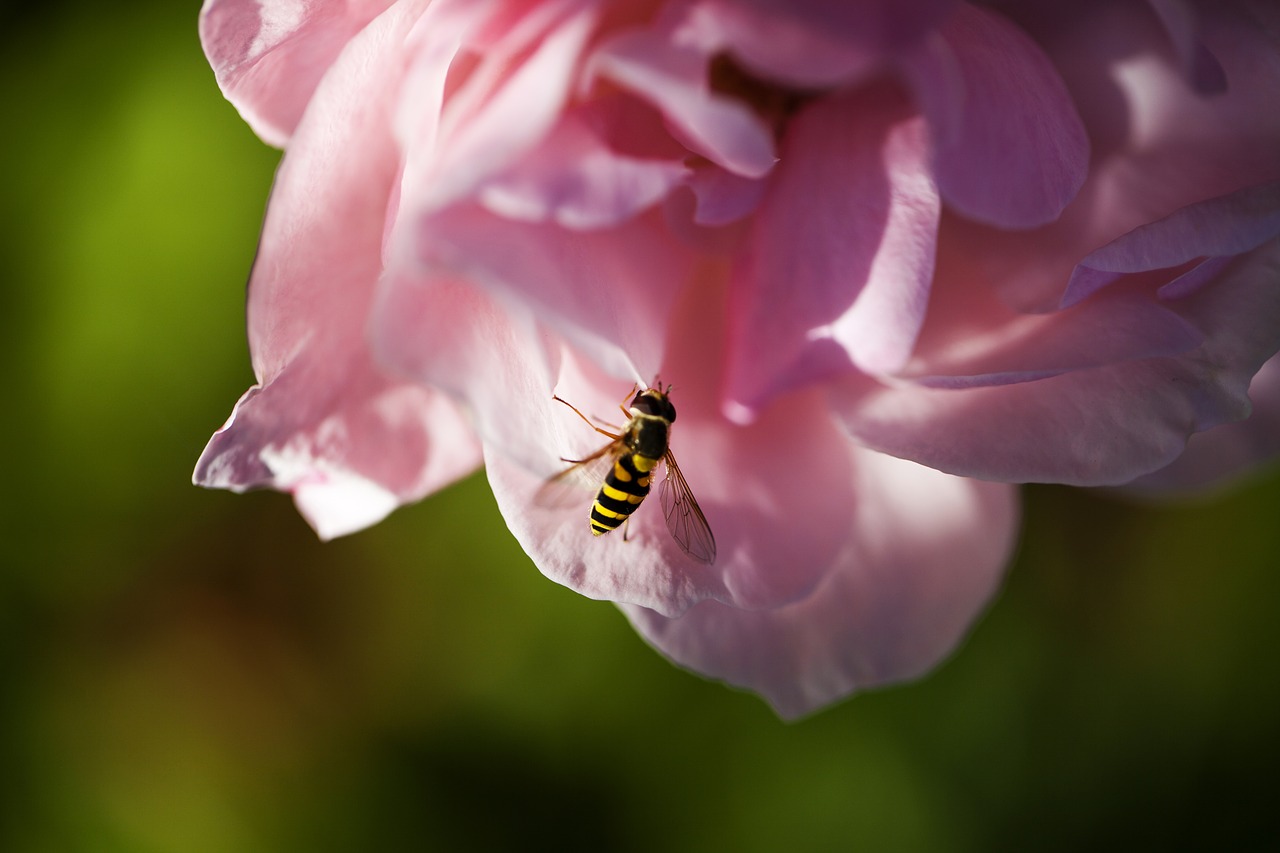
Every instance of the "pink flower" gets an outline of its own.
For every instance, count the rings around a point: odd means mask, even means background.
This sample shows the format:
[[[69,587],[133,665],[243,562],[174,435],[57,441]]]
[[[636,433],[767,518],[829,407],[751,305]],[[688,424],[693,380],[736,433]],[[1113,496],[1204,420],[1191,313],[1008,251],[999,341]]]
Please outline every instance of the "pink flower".
[[[1126,484],[1173,464],[1193,434],[1249,416],[1249,381],[1280,348],[1280,51],[1275,40],[1280,17],[1264,2],[1009,3],[1007,8],[937,0],[627,0],[205,0],[200,32],[222,88],[264,140],[285,148],[249,290],[249,335],[257,381],[201,457],[195,480],[210,487],[286,489],[322,537],[353,532],[483,464],[513,534],[546,575],[589,596],[616,601],[643,637],[678,664],[761,693],[785,717],[803,714],[860,689],[922,674],[953,649],[996,588],[1016,537],[1016,483]],[[688,558],[669,536],[657,498],[638,508],[624,537],[589,535],[590,490],[569,510],[534,500],[543,480],[605,441],[551,395],[609,421],[628,387],[660,376],[674,385],[672,448],[716,535],[719,557],[710,565]],[[1263,441],[1186,476],[1199,481],[1277,450]],[[1258,416],[1277,418],[1273,361]]]

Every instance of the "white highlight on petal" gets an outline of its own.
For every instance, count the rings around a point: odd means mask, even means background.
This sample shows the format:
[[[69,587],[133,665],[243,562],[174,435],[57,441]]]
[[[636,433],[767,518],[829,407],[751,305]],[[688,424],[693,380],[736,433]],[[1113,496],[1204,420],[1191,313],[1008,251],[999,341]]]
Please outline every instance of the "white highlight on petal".
[[[255,57],[276,46],[300,27],[306,14],[308,3],[302,0],[258,0],[260,27],[258,32],[248,51],[248,56]]]
[[[275,487],[292,493],[299,511],[322,539],[327,540],[359,531],[382,520],[400,504],[396,495],[371,480],[335,466],[318,457],[299,442],[280,448],[266,447],[259,456],[273,474]]]

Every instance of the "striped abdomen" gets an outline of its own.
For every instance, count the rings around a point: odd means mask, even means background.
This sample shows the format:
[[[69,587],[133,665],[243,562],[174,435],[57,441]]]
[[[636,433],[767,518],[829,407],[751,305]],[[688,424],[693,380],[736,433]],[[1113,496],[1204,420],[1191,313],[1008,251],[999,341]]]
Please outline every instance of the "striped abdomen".
[[[650,490],[651,473],[660,460],[635,453],[624,453],[616,458],[612,469],[608,473],[592,507],[590,518],[592,533],[597,536],[615,529],[638,507]]]

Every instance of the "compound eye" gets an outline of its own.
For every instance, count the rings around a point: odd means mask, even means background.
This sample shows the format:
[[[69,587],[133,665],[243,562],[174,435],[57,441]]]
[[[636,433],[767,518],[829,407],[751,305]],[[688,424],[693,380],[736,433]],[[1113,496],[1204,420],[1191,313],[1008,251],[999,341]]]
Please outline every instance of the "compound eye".
[[[675,417],[675,411],[668,398],[653,389],[648,389],[636,395],[631,404],[631,408],[642,414],[661,418],[668,421],[673,421]]]

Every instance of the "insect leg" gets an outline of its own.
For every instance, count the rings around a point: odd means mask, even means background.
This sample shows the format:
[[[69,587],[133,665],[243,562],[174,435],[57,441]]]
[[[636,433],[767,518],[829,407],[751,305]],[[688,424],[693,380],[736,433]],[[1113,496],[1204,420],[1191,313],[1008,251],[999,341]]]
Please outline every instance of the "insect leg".
[[[638,384],[633,384],[632,388],[619,404],[619,408],[626,419],[630,420],[632,416],[626,405],[627,402],[635,396],[639,389]]]
[[[610,432],[598,426],[590,419],[574,406],[558,396],[554,395],[552,399],[560,402],[567,406],[585,422],[592,427],[595,431],[612,439],[618,439],[618,434]]]

